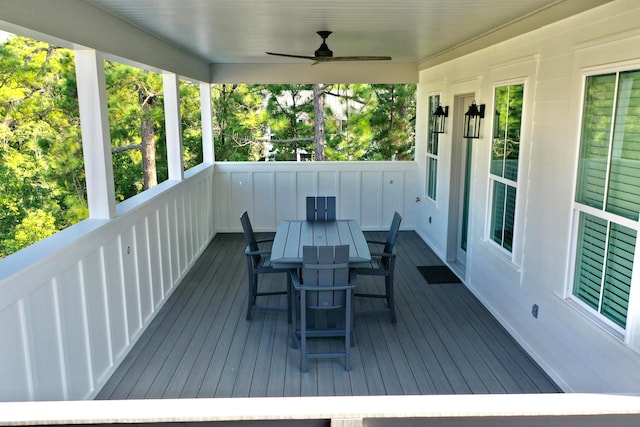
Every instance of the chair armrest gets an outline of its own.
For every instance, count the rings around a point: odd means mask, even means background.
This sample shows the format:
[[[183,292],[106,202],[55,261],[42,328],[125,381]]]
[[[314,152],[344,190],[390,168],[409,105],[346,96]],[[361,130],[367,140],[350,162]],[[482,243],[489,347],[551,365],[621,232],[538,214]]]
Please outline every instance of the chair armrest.
[[[343,285],[319,286],[307,286],[303,285],[300,281],[300,277],[297,269],[292,269],[294,270],[290,270],[290,274],[291,280],[295,290],[316,291],[335,291],[344,290],[355,289],[356,285],[356,275],[355,270],[351,275],[351,283]]]
[[[339,285],[323,286],[310,286],[300,285],[296,287],[295,283],[294,281],[294,286],[296,290],[301,290],[317,292],[324,291],[337,291],[344,290],[355,289],[356,285],[354,284]]]
[[[395,253],[387,253],[381,252],[383,253],[370,253],[371,257],[389,258],[393,258],[397,256],[396,255]]]
[[[251,251],[248,246],[245,250],[245,254],[248,255],[267,255],[271,254],[271,250],[267,250]]]
[[[272,242],[275,240],[272,238],[268,239],[262,239],[256,240],[256,243],[261,243]]]
[[[289,271],[289,272],[291,279],[292,284],[296,290],[300,289],[302,285],[300,279],[297,269],[293,269]]]

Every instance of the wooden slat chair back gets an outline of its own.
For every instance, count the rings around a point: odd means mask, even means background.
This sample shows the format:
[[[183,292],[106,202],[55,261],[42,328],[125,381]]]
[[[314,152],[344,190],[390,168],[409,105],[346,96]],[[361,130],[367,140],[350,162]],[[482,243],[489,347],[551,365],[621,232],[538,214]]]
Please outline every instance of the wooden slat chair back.
[[[394,252],[394,246],[397,239],[402,218],[398,212],[395,212],[391,225],[384,242],[371,240],[366,241],[373,247],[377,245],[378,248],[382,247],[382,252],[371,250],[371,262],[366,265],[360,265],[357,270],[358,275],[384,276],[385,286],[384,292],[355,292],[355,297],[373,298],[384,299],[387,305],[382,308],[375,308],[363,310],[359,310],[357,314],[368,313],[389,312],[391,322],[395,323],[397,319],[396,317],[394,295],[394,274],[396,254]]]
[[[247,321],[252,319],[253,310],[257,309],[271,311],[286,311],[290,314],[289,305],[291,300],[290,293],[289,279],[285,290],[259,290],[259,285],[258,278],[260,274],[288,273],[286,270],[278,269],[274,269],[269,258],[271,253],[269,249],[261,249],[259,245],[273,241],[273,239],[265,239],[257,240],[254,232],[247,212],[245,211],[240,218],[245,238],[247,244],[245,252],[248,270],[248,304],[246,317]],[[287,306],[258,304],[258,297],[266,297],[287,294],[286,302]]]
[[[292,317],[292,326],[291,331],[294,344],[301,348],[301,370],[306,373],[308,359],[325,358],[344,358],[345,371],[350,369],[350,349],[352,345],[353,320],[352,303],[353,292],[356,284],[355,272],[349,270],[349,246],[344,244],[339,246],[303,246],[303,258],[302,281],[295,270],[291,272],[293,288],[300,298],[299,303],[295,308],[296,313]],[[344,337],[344,351],[320,352],[309,352],[307,342],[308,338],[319,337]]]
[[[336,196],[308,196],[306,199],[306,217],[307,221],[336,221]]]

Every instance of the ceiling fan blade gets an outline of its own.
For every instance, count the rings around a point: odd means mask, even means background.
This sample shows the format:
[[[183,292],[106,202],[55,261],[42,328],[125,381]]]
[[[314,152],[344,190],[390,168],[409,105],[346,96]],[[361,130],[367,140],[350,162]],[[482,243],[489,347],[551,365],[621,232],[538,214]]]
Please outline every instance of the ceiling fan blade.
[[[351,61],[380,61],[391,60],[392,58],[388,56],[344,56],[340,57],[313,58],[318,62],[340,62],[340,61],[344,62]]]
[[[314,60],[317,58],[310,56],[297,55],[280,53],[268,52],[264,52],[269,55],[285,57],[298,58],[305,59]]]

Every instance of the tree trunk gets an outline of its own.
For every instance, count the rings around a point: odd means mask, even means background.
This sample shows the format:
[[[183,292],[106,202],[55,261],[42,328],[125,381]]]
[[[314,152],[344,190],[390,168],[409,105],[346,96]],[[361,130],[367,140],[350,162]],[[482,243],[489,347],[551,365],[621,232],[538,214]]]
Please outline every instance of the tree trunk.
[[[155,187],[157,184],[156,161],[156,154],[155,133],[153,124],[150,118],[143,118],[141,131],[142,137],[142,159],[144,182],[144,190]]]
[[[313,89],[314,101],[314,128],[315,156],[315,161],[324,161],[325,159],[324,151],[325,145],[324,107],[324,85],[320,84],[315,84]]]

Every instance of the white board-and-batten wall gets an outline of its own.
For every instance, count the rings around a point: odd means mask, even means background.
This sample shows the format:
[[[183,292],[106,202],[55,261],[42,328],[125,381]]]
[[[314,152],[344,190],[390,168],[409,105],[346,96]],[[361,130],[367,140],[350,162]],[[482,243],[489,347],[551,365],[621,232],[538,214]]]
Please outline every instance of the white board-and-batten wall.
[[[571,301],[571,289],[575,233],[574,201],[580,137],[584,74],[601,68],[602,72],[640,68],[640,3],[633,0],[619,0],[461,58],[420,71],[417,157],[422,194],[426,194],[426,169],[425,162],[427,98],[433,94],[440,95],[442,105],[454,106],[456,96],[472,94],[479,104],[486,104],[486,113],[480,139],[473,142],[473,163],[471,167],[469,234],[465,280],[475,294],[566,392],[640,393],[640,340],[636,338],[639,322],[638,277],[633,278],[625,336],[612,333],[595,318]],[[520,153],[513,252],[508,254],[490,240],[488,232],[491,204],[489,182],[494,87],[524,82],[523,122]],[[447,132],[440,136],[437,197],[435,202],[425,198],[416,215],[416,230],[443,259],[448,258],[448,212],[451,175],[452,144],[451,117],[456,113],[451,111]],[[537,318],[531,314],[534,303],[539,309]]]

